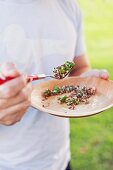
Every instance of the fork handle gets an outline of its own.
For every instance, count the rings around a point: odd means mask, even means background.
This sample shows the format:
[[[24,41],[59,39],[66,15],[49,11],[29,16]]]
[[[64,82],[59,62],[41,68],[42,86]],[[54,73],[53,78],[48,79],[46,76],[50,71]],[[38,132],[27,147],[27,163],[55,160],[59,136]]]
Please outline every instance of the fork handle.
[[[30,82],[36,80],[38,80],[46,78],[46,76],[47,75],[43,74],[38,75],[35,74],[27,76],[27,81]],[[18,77],[0,77],[0,85],[1,85],[7,82],[16,78]]]

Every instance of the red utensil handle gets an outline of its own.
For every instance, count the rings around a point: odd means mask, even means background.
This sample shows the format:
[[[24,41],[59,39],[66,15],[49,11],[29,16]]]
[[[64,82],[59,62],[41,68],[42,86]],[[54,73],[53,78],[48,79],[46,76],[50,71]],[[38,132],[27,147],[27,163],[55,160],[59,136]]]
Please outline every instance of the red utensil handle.
[[[17,77],[1,77],[0,80],[0,85],[1,85],[7,82],[16,78]],[[31,76],[27,76],[28,82],[35,80],[38,80],[39,79],[38,75],[29,75]]]
[[[6,82],[11,80],[15,78],[13,77],[2,77],[4,78],[0,78],[0,85],[5,83]]]

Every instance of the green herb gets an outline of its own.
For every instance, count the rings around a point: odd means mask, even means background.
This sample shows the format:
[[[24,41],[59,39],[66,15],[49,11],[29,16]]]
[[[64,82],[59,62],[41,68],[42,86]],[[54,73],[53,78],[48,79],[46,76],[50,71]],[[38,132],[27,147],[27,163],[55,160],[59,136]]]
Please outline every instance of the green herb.
[[[58,97],[58,101],[59,100],[61,104],[64,103],[66,103],[66,101],[68,97],[66,95],[64,96]]]
[[[65,65],[67,68],[67,69],[72,68],[75,66],[75,63],[67,61],[66,60]]]
[[[60,88],[57,86],[55,86],[53,90],[53,92],[58,94],[59,93],[61,92]]]
[[[48,97],[51,96],[51,90],[47,89],[43,94],[44,97]]]

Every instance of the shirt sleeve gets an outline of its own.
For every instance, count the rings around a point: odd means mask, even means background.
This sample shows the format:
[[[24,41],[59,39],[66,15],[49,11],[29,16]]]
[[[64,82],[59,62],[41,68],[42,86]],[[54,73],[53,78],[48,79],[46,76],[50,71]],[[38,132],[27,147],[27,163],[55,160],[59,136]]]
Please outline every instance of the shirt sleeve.
[[[78,0],[61,0],[59,1],[63,3],[66,8],[65,11],[70,19],[70,20],[73,24],[76,34],[76,40],[74,52],[74,57],[77,57],[82,55],[86,53],[86,46],[84,36],[83,18],[81,10],[79,5]]]
[[[70,6],[70,9],[71,17],[73,21],[75,29],[77,36],[77,38],[75,48],[75,54],[73,54],[77,57],[82,55],[86,53],[86,46],[84,36],[84,30],[83,17],[79,4],[77,0],[66,0],[67,2],[67,6]]]
[[[77,33],[77,38],[75,50],[75,56],[77,57],[82,55],[86,53],[86,47],[84,35],[84,29],[83,18],[81,10],[80,9],[78,4],[78,12],[77,17],[78,15],[77,20],[77,25],[76,29]]]

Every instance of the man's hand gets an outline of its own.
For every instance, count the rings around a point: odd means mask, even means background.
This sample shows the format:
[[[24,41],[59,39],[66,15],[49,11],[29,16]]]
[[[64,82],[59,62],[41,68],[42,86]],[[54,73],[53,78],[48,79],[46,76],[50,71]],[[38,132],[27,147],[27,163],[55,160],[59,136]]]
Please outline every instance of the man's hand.
[[[94,69],[87,71],[81,74],[80,76],[83,77],[87,77],[92,76],[99,77],[106,80],[109,78],[109,74],[107,70],[106,70],[105,70]]]
[[[30,97],[32,89],[30,82],[28,85],[26,77],[24,75],[20,74],[20,72],[15,68],[14,64],[10,63],[7,63],[2,66],[2,71],[0,74],[4,76],[13,76],[18,77],[14,79],[8,82],[7,82],[0,86],[0,124],[7,125],[12,125],[21,120],[21,119],[26,111],[30,105]]]

